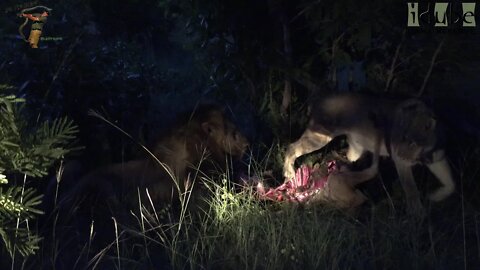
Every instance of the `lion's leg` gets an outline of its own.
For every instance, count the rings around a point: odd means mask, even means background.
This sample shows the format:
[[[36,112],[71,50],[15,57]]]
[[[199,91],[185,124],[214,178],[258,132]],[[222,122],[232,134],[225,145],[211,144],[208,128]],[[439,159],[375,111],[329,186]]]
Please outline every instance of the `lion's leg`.
[[[359,206],[366,202],[369,199],[359,190],[355,190],[354,200],[353,198],[352,202],[351,207],[354,208]]]
[[[449,164],[444,156],[442,159],[426,165],[429,169],[436,177],[441,183],[443,186],[439,188],[435,191],[428,195],[431,201],[437,202],[442,200],[449,196],[455,189],[455,184],[453,180],[451,170]]]
[[[359,144],[351,143],[349,140],[348,144],[349,142],[348,150],[346,155],[348,160],[352,162],[357,161],[361,156],[364,152],[364,148],[360,145]]]
[[[414,178],[412,171],[412,164],[398,159],[397,158],[393,158],[398,173],[399,179],[406,196],[407,207],[409,212],[413,214],[422,215],[424,210],[420,200],[419,192],[416,184]]]
[[[357,185],[370,180],[374,178],[378,173],[378,167],[376,164],[372,164],[370,167],[360,171],[355,171],[339,172],[344,175],[345,182],[351,187],[353,188]]]
[[[287,178],[292,178],[295,174],[294,163],[297,158],[301,156],[312,152],[321,148],[331,141],[333,137],[307,129],[300,138],[300,139],[295,142],[290,144],[286,152],[284,163],[284,176]]]

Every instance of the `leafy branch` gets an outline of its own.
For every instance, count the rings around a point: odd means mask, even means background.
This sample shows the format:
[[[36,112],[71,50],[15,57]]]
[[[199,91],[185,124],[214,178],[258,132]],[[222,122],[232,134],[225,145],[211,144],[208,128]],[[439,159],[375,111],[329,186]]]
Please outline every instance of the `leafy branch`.
[[[41,239],[36,233],[30,230],[29,221],[44,213],[37,208],[42,203],[42,196],[33,188],[25,187],[27,176],[34,177],[46,176],[49,168],[58,160],[75,149],[72,146],[79,128],[70,120],[65,117],[43,122],[37,127],[31,125],[25,120],[26,116],[22,114],[22,106],[25,100],[14,95],[1,93],[13,88],[0,84],[0,236],[7,251],[13,259],[17,252],[24,257],[34,254]],[[19,173],[24,175],[24,184],[20,186],[9,182],[4,172],[13,173]]]

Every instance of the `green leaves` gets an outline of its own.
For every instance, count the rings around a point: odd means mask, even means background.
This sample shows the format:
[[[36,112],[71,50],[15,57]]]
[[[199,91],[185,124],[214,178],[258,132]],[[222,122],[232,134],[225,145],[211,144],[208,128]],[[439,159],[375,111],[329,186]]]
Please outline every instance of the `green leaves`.
[[[28,225],[28,221],[36,217],[37,215],[44,213],[36,208],[41,202],[43,195],[37,195],[36,190],[32,188],[25,189],[19,186],[13,186],[7,187],[5,186],[8,182],[5,175],[0,174],[0,236],[8,253],[13,257],[15,252],[19,252],[24,257],[34,254],[39,247],[38,244],[41,238],[31,231]],[[4,170],[0,168],[0,173]]]
[[[0,229],[0,235],[9,254],[13,257],[15,251],[18,251],[21,255],[25,257],[35,254],[35,251],[39,249],[38,243],[42,239],[25,228],[5,227],[1,226]]]
[[[23,99],[19,99],[12,95],[6,96],[0,95],[0,110],[2,113],[0,117],[0,164],[12,171],[22,173],[30,176],[37,177],[46,175],[48,170],[56,160],[71,152],[71,145],[75,138],[79,128],[70,120],[66,118],[61,118],[51,121],[44,121],[33,133],[26,130],[29,125],[23,122],[20,116],[21,110],[15,109],[14,104],[23,102]]]
[[[19,252],[24,257],[34,254],[39,247],[38,243],[42,239],[29,229],[28,221],[39,215],[44,213],[35,207],[41,204],[43,195],[37,195],[36,190],[32,188],[25,189],[19,186],[13,186],[7,187],[5,186],[8,182],[5,175],[1,174],[4,170],[0,168],[0,237],[3,241],[5,247],[9,254],[13,257],[15,252]]]
[[[22,191],[22,187],[14,186],[6,189],[0,188],[0,221],[10,218],[17,218],[25,219],[34,218],[36,214],[43,214],[43,212],[35,208],[37,206],[41,203],[41,199],[44,195],[36,195],[36,191],[31,188]]]
[[[7,181],[6,176],[0,173],[0,184],[6,184],[8,183],[8,179]],[[0,172],[3,172],[3,169],[0,168]]]
[[[79,128],[70,120],[66,118],[60,118],[44,122],[36,127],[27,122],[25,116],[21,114],[21,109],[18,105],[26,101],[13,95],[4,95],[1,91],[10,88],[0,85],[0,237],[3,241],[5,248],[12,257],[17,252],[25,257],[34,254],[39,247],[38,245],[41,238],[37,236],[35,232],[30,230],[29,221],[44,213],[37,208],[41,204],[43,195],[38,195],[34,188],[25,188],[25,181],[24,186],[10,185],[4,172],[13,173],[20,173],[26,176],[38,177],[47,175],[48,169],[59,159],[73,150],[72,146]]]

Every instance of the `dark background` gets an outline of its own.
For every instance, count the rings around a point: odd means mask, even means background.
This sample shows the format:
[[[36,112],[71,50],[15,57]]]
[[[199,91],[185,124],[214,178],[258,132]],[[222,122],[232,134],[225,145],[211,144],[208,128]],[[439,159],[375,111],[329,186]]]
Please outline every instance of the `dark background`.
[[[32,120],[37,122],[67,115],[80,126],[79,144],[86,148],[70,159],[80,159],[87,170],[111,163],[134,158],[143,153],[137,145],[104,122],[87,115],[89,108],[98,111],[132,135],[136,141],[148,146],[157,136],[170,127],[179,112],[188,111],[199,101],[215,101],[225,106],[233,119],[251,141],[257,158],[263,154],[261,148],[278,142],[282,145],[293,141],[302,133],[306,123],[309,103],[315,98],[334,91],[367,91],[389,96],[419,96],[436,109],[446,126],[450,138],[462,137],[453,141],[453,151],[473,145],[479,133],[478,119],[480,48],[480,27],[466,28],[457,24],[441,28],[424,23],[418,28],[407,27],[407,6],[405,1],[313,1],[235,0],[231,1],[107,0],[30,1],[6,0],[0,6],[3,15],[0,19],[0,83],[15,86],[12,92],[27,99],[26,107]],[[21,38],[18,29],[24,20],[16,15],[21,9],[42,4],[53,9],[41,37],[54,39],[40,41],[38,49],[32,49]],[[28,38],[30,22],[22,31]],[[420,12],[426,10],[425,2],[421,2]],[[458,12],[458,2],[452,9]],[[272,165],[278,170],[281,163]]]
[[[134,158],[141,154],[141,149],[133,142],[105,123],[87,115],[89,109],[97,110],[131,134],[138,142],[149,145],[156,136],[173,124],[174,116],[193,107],[199,101],[215,101],[225,106],[235,122],[252,142],[253,156],[262,157],[263,147],[278,143],[285,145],[294,140],[302,133],[306,123],[309,102],[317,96],[336,91],[367,91],[389,96],[420,96],[435,109],[447,128],[449,154],[455,167],[462,163],[466,148],[478,155],[480,84],[480,27],[466,28],[456,25],[445,28],[423,25],[419,28],[406,28],[407,10],[406,1],[304,0],[297,1],[283,0],[88,0],[34,1],[32,5],[44,5],[53,9],[41,35],[56,39],[40,41],[39,49],[32,49],[21,39],[18,28],[24,21],[16,15],[27,1],[2,0],[0,8],[0,83],[14,86],[13,93],[27,99],[26,108],[31,119],[38,122],[66,115],[80,126],[79,143],[86,149],[68,158],[81,160],[87,170],[111,163]],[[469,183],[468,199],[477,204],[475,183]],[[271,165],[278,171],[281,163]],[[23,30],[27,37],[30,24]]]
[[[363,3],[355,1],[154,1],[102,1],[36,1],[33,5],[44,5],[53,9],[41,36],[58,39],[40,41],[40,49],[32,49],[21,40],[17,29],[24,20],[15,16],[20,9],[16,5],[28,3],[19,1],[2,1],[0,72],[0,81],[17,87],[16,94],[27,98],[32,117],[51,118],[68,114],[81,128],[81,142],[91,164],[118,161],[136,153],[126,139],[100,121],[87,116],[88,109],[99,110],[145,144],[170,123],[178,111],[187,110],[200,100],[216,100],[230,108],[237,123],[252,140],[269,144],[276,138],[283,142],[292,141],[303,131],[308,101],[314,96],[333,91],[367,91],[392,95],[415,96],[421,91],[424,99],[429,100],[464,130],[477,132],[475,123],[466,123],[477,115],[476,104],[479,99],[478,78],[480,30],[456,25],[444,29],[425,25],[419,28],[406,28],[407,7],[404,1],[370,1]],[[435,51],[444,40],[426,84],[422,89]],[[291,98],[284,102],[286,83],[291,87]],[[28,24],[23,33],[28,37]],[[396,69],[391,69],[394,60]]]
[[[172,125],[177,114],[189,110],[200,101],[215,101],[225,106],[235,122],[252,142],[254,156],[260,157],[264,152],[260,146],[283,145],[293,141],[304,131],[310,101],[333,91],[366,91],[388,96],[419,96],[435,108],[446,125],[453,153],[475,144],[479,134],[478,105],[479,100],[480,27],[466,28],[456,24],[443,29],[424,23],[418,28],[407,27],[407,4],[402,1],[298,1],[171,1],[153,0],[93,1],[83,0],[27,2],[8,0],[1,3],[0,32],[0,83],[14,86],[12,92],[27,99],[26,108],[32,120],[37,122],[67,115],[80,126],[79,144],[86,148],[69,159],[80,159],[88,170],[106,164],[136,158],[142,151],[135,143],[104,122],[87,115],[89,108],[98,111],[132,135],[136,141],[146,145]],[[41,36],[51,40],[41,40],[38,49],[33,49],[21,39],[18,29],[24,20],[16,15],[22,8],[43,5],[53,8]],[[22,31],[28,37],[30,27],[29,23]],[[280,163],[271,165],[278,171]],[[421,11],[427,9],[422,1]]]

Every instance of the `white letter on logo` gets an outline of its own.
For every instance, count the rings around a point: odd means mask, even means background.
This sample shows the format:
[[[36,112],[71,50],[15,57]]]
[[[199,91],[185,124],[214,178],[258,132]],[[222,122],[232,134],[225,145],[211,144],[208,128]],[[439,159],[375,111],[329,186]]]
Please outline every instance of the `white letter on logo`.
[[[408,18],[407,25],[409,27],[419,27],[418,7],[418,2],[412,3],[414,2],[408,2],[407,4],[408,8],[408,12],[407,14]]]
[[[462,3],[463,15],[463,26],[466,27],[474,27],[476,26],[475,15],[475,4],[477,3]]]
[[[435,5],[434,12],[435,22],[435,27],[447,27],[448,25],[448,19],[446,15],[447,7],[448,7],[448,3],[436,3]],[[443,18],[441,22],[439,19],[439,18]]]

